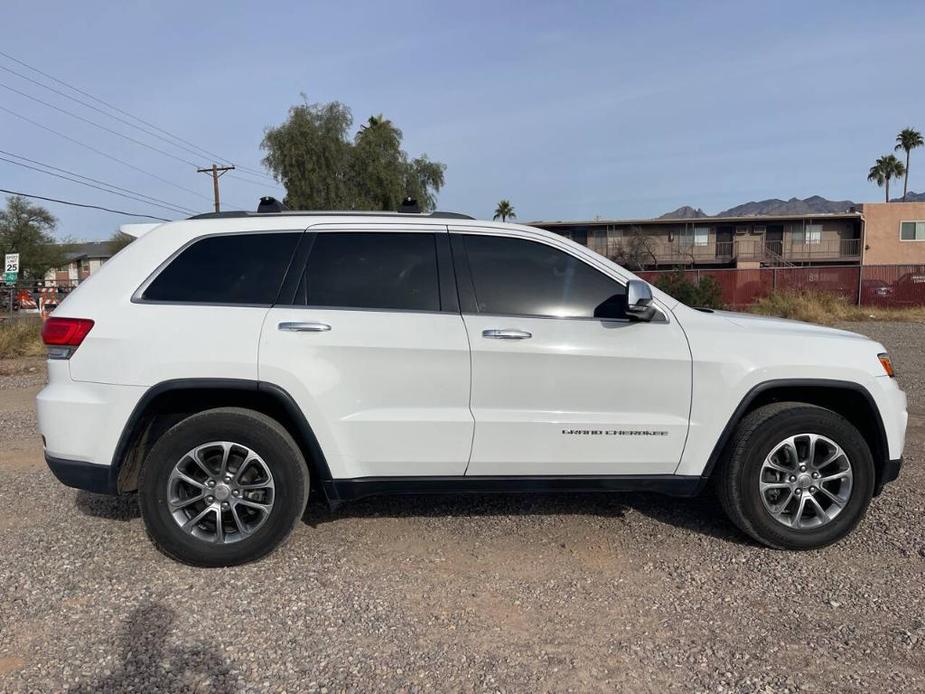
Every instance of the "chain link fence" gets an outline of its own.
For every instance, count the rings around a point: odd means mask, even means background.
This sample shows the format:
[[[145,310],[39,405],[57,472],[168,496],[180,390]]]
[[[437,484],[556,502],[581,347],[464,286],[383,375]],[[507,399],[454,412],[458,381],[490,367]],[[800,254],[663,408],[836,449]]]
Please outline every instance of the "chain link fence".
[[[8,317],[22,315],[48,313],[69,293],[78,285],[78,281],[54,282],[20,281],[12,285],[0,284],[0,316]]]

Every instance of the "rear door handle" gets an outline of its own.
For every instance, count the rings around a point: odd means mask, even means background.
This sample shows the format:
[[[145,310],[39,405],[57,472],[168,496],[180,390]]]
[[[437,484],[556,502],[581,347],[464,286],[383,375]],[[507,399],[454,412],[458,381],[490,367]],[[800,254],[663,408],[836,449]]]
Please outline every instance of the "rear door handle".
[[[320,322],[282,322],[278,324],[278,329],[282,331],[295,332],[325,332],[331,330],[331,325]]]
[[[487,329],[482,332],[484,338],[511,340],[517,340],[528,339],[532,337],[532,333],[526,331],[515,329]]]

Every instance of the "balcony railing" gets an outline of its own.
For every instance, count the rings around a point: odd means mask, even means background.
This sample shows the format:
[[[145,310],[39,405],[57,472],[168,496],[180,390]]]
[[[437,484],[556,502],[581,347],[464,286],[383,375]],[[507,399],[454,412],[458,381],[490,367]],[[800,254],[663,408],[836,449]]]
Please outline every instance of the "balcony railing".
[[[736,238],[726,241],[713,241],[701,245],[685,240],[676,239],[669,243],[654,237],[650,237],[646,246],[635,249],[639,256],[646,265],[692,265],[712,263],[729,263],[735,260],[756,261],[770,265],[817,261],[855,260],[860,257],[861,239],[824,239],[814,242],[794,242],[790,237],[784,241],[769,240],[759,237]],[[620,259],[628,250],[625,239],[611,238],[592,241],[589,245],[592,249],[609,257]]]
[[[780,258],[792,261],[821,260],[835,260],[845,258],[855,258],[860,256],[860,239],[824,239],[813,242],[777,241],[771,241],[760,239],[743,239],[737,241],[736,258],[762,260]]]
[[[826,239],[813,243],[799,243],[776,241],[769,241],[759,238],[712,242],[705,245],[685,244],[661,245],[651,249],[650,253],[659,264],[689,264],[729,262],[736,259],[773,263],[780,261],[793,261],[800,262],[821,260],[857,259],[860,255],[860,239]]]

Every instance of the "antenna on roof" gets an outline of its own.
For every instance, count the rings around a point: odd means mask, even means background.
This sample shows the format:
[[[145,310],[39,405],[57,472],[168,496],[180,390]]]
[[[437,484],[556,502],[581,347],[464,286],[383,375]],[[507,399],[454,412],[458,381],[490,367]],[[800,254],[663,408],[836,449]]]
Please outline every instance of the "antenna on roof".
[[[270,213],[287,211],[288,209],[283,203],[271,196],[264,196],[266,197],[261,197],[257,209],[257,213]]]
[[[415,198],[408,196],[402,202],[399,208],[398,212],[403,213],[412,213],[416,214],[421,212],[420,206]]]

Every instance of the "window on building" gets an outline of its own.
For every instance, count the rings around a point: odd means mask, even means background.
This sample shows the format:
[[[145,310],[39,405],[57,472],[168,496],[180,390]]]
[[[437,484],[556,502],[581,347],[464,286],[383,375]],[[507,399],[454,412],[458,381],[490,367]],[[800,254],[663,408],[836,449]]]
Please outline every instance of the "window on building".
[[[322,232],[316,236],[297,295],[297,303],[312,306],[382,310],[440,311],[436,243],[433,233],[356,233]]]
[[[820,244],[822,237],[822,224],[807,224],[802,228],[794,229],[792,237],[795,244]]]
[[[261,233],[257,234],[235,234],[207,237],[195,242],[180,253],[151,283],[142,294],[144,300],[197,303],[242,304],[270,305],[274,302],[301,233]]]
[[[679,235],[679,245],[683,248],[688,248],[692,246],[707,246],[709,243],[709,237],[710,227],[694,227],[692,228],[686,228],[681,231]]]
[[[467,234],[464,239],[472,277],[478,311],[482,313],[568,318],[625,318],[626,290],[624,286],[571,255],[541,243],[518,239]]]
[[[906,241],[925,241],[925,221],[905,221],[901,223],[901,240]]]

